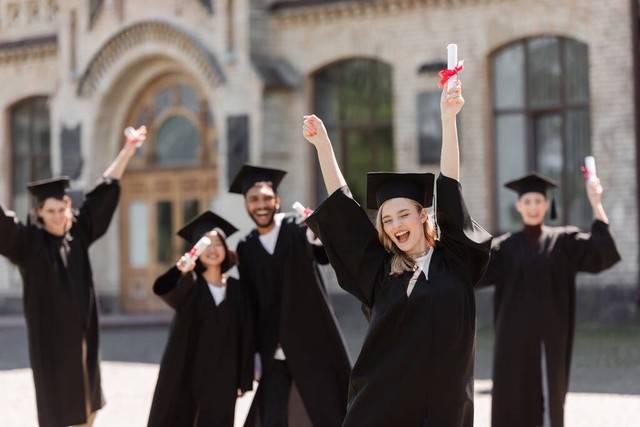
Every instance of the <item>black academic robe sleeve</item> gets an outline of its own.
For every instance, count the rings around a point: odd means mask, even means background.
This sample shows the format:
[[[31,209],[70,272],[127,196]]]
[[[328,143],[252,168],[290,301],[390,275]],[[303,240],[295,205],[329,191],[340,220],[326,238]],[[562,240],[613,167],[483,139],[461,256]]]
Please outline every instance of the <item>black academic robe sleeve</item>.
[[[28,241],[28,236],[27,227],[18,221],[14,212],[5,210],[0,205],[0,255],[7,257],[14,264],[19,265],[23,262],[27,255]]]
[[[252,315],[251,302],[249,298],[248,290],[244,284],[240,281],[239,285],[241,297],[242,322],[241,331],[240,347],[239,351],[240,359],[239,367],[240,371],[238,376],[239,380],[239,389],[243,392],[251,391],[253,389],[254,369],[255,335],[254,321]]]
[[[321,265],[325,265],[329,264],[329,259],[327,255],[323,245],[318,245],[310,244],[312,251],[314,259],[317,263]]]
[[[85,236],[87,236],[89,245],[105,234],[117,207],[120,194],[120,186],[118,180],[107,178],[103,178],[94,189],[87,194],[85,200],[80,208],[76,220],[78,225],[83,231]]]
[[[246,247],[244,242],[242,241],[238,243],[236,250],[237,256],[239,261],[237,266],[239,274],[242,279],[242,287],[252,316],[253,328],[253,341],[254,347],[253,351],[254,353],[258,351],[257,344],[259,342],[257,334],[258,332],[258,327],[254,324],[257,320],[257,314],[259,311],[258,296],[256,293],[255,284],[250,283],[251,274],[249,270],[250,268],[247,261],[249,259],[247,254],[245,254]]]
[[[609,268],[618,262],[621,258],[607,224],[599,220],[595,220],[592,225],[590,233],[583,232],[574,227],[569,227],[564,237],[563,241],[565,252],[570,260],[573,271],[579,271],[593,273],[598,273]]]
[[[181,271],[175,267],[171,267],[167,272],[156,279],[153,288],[154,293],[160,297],[171,307],[177,311],[187,300],[189,295],[192,291],[197,281],[196,273],[193,271],[183,275]]]
[[[373,305],[375,285],[383,281],[387,254],[380,242],[375,228],[369,219],[366,213],[352,197],[349,189],[345,186],[337,190],[324,201],[306,221],[310,228],[322,241],[329,260],[336,273],[339,284],[343,289],[357,297],[362,303],[369,307]]]
[[[327,255],[323,244],[318,245],[311,243],[308,239],[307,234],[307,230],[310,229],[307,224],[303,228],[305,235],[305,239],[311,248],[312,255],[316,263],[322,265],[326,265],[330,262]],[[316,236],[314,232],[315,237]]]
[[[471,218],[465,204],[460,183],[456,180],[440,174],[436,183],[436,206],[437,224],[441,231],[440,240],[446,251],[454,255],[466,269],[470,276],[471,282],[474,286],[482,276],[486,268],[491,246],[491,235]]]
[[[480,288],[492,286],[500,286],[504,277],[505,268],[504,267],[504,256],[501,249],[501,243],[503,239],[493,239],[490,253],[489,262],[483,276],[475,285],[476,288]]]

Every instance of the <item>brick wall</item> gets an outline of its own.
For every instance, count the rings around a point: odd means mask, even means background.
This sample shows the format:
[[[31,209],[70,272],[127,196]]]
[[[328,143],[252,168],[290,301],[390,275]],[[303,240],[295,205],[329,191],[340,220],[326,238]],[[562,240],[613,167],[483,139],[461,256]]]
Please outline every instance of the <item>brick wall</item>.
[[[418,92],[435,87],[436,75],[417,74],[418,67],[425,62],[447,59],[445,48],[448,42],[458,42],[460,57],[466,60],[463,76],[466,103],[462,118],[462,181],[466,199],[473,215],[483,224],[493,225],[494,178],[492,171],[494,161],[491,125],[489,67],[492,51],[522,38],[547,34],[574,38],[588,44],[590,60],[591,121],[593,151],[598,160],[600,176],[606,189],[605,203],[623,259],[614,269],[598,277],[580,279],[586,283],[636,286],[638,271],[638,245],[633,96],[631,49],[631,25],[628,1],[501,1],[415,2],[398,0],[377,2],[373,4],[342,4],[301,9],[285,9],[271,16],[278,40],[273,43],[275,54],[286,58],[304,75],[308,76],[316,70],[337,60],[353,57],[373,57],[390,64],[393,68],[394,138],[397,170],[420,170],[417,157],[416,97]],[[281,125],[299,129],[299,118],[305,111],[292,102],[291,122]],[[609,77],[611,69],[619,70],[616,80]],[[422,169],[438,169],[436,165]]]

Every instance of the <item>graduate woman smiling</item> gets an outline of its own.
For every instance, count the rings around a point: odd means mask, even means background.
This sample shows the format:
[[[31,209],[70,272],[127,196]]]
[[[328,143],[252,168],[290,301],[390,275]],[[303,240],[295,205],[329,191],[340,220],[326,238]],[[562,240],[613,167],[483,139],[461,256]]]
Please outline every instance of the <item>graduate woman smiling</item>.
[[[226,274],[236,263],[235,253],[228,249],[226,239],[237,231],[236,227],[211,211],[206,211],[184,227],[177,234],[193,246],[204,236],[210,238],[210,244],[194,263],[184,256],[170,269],[155,281],[153,289],[176,313],[172,325],[166,348],[162,359],[147,427],[233,427],[234,421],[236,398],[253,387],[253,323],[248,300],[241,281]]]
[[[440,174],[436,183],[436,224],[431,224],[426,208],[432,205],[434,175],[427,173],[369,173],[367,177],[367,208],[378,210],[375,227],[369,220],[365,212],[353,198],[338,165],[324,125],[316,115],[304,116],[303,135],[316,149],[329,196],[306,222],[321,239],[341,286],[360,300],[370,315],[370,325],[359,357],[352,371],[347,412],[343,426],[417,426],[440,427],[473,426],[473,382],[475,311],[473,287],[482,275],[488,260],[491,236],[471,219],[463,200],[459,178],[459,153],[456,118],[464,103],[460,81],[453,89],[443,91],[441,106],[443,134]],[[440,239],[436,241],[436,225],[440,230]]]

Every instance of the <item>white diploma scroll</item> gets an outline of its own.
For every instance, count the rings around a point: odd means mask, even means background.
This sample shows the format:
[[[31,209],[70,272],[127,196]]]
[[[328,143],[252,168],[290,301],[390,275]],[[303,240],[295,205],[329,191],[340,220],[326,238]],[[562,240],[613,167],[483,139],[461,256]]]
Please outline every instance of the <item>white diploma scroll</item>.
[[[458,64],[458,48],[457,44],[449,44],[447,47],[447,69],[451,70],[455,69]],[[447,87],[449,89],[455,88],[457,80],[457,75],[454,75],[448,80]]]
[[[140,137],[137,131],[133,127],[129,126],[124,131],[125,138],[126,137],[132,139],[136,139]],[[145,141],[141,140],[137,140],[136,147],[140,147],[143,143]]]
[[[309,208],[305,208],[300,202],[296,201],[292,206],[296,213],[296,223],[301,224],[310,216],[313,211]],[[313,245],[320,246],[322,245],[322,243],[309,227],[306,232],[308,242]]]
[[[589,182],[594,182],[597,178],[597,174],[595,158],[592,156],[589,156],[585,157],[585,167],[587,171],[588,177],[587,177]]]
[[[199,257],[212,243],[210,238],[204,235],[193,247],[190,251],[183,255],[181,259],[184,265],[188,265],[195,262]]]
[[[301,223],[306,219],[308,215],[307,210],[300,202],[296,201],[292,206],[296,214],[296,223],[300,224]]]

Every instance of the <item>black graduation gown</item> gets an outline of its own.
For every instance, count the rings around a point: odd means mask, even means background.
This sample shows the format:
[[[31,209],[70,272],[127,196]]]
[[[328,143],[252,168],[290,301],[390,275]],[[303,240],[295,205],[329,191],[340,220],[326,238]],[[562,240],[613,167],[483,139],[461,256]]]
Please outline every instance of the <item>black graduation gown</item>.
[[[341,287],[358,298],[370,316],[370,324],[362,349],[351,375],[348,410],[343,426],[390,427],[394,426],[465,427],[473,425],[473,383],[475,312],[473,285],[481,277],[488,259],[491,236],[470,218],[462,197],[460,183],[441,174],[437,180],[437,221],[442,233],[431,258],[427,281],[421,273],[409,298],[405,292],[413,273],[408,271],[401,275],[390,276],[390,257],[379,241],[376,230],[363,209],[352,199],[348,187],[343,187],[332,194],[306,222],[322,240]]]
[[[517,426],[528,427],[543,425],[543,414],[541,359],[541,343],[544,342],[548,384],[549,414],[553,427],[563,427],[563,408],[568,386],[574,330],[576,275],[578,271],[598,273],[614,265],[620,258],[613,239],[605,223],[595,220],[589,233],[582,232],[574,227],[543,227],[537,249],[529,244],[523,232],[509,233],[494,239],[490,264],[478,287],[495,285],[494,304],[495,341],[492,408],[492,426],[497,427]]]
[[[305,226],[297,225],[293,216],[283,218],[273,255],[269,254],[260,241],[258,231],[254,230],[237,245],[240,275],[252,296],[254,315],[256,322],[256,347],[261,357],[263,378],[269,375],[272,361],[278,342],[282,346],[290,372],[312,423],[317,427],[339,426],[345,414],[350,364],[349,357],[334,314],[329,304],[329,298],[315,263],[328,264],[324,248],[308,244]],[[256,420],[251,416],[247,421],[247,425],[252,425]],[[257,397],[253,403],[252,414],[256,413]],[[260,385],[255,395],[260,393]]]
[[[161,363],[148,423],[148,427],[233,427],[237,390],[248,391],[252,389],[253,379],[253,326],[248,299],[240,281],[233,278],[228,278],[225,299],[217,307],[203,276],[195,271],[184,276],[175,266],[155,281],[154,292],[176,311],[166,348]]]
[[[24,287],[23,299],[28,335],[30,360],[34,378],[39,424],[43,427],[58,427],[84,423],[86,419],[85,392],[83,376],[82,343],[86,338],[87,350],[87,364],[91,410],[96,411],[103,407],[98,352],[98,319],[94,287],[88,249],[91,244],[106,232],[118,202],[120,191],[118,181],[105,179],[86,195],[86,199],[76,216],[69,232],[68,267],[64,266],[60,253],[63,238],[51,235],[39,226],[22,224],[0,207],[0,253],[20,268]]]

